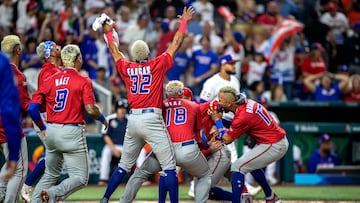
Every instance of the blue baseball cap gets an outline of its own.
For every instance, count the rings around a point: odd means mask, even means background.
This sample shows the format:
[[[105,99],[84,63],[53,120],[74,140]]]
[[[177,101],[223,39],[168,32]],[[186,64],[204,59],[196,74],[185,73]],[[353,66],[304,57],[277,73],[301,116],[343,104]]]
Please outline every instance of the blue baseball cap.
[[[225,64],[233,64],[241,60],[234,60],[230,54],[226,54],[228,55],[224,55],[220,57],[218,61],[220,67],[221,66]]]
[[[239,43],[244,39],[244,36],[242,32],[238,31],[234,31],[233,34],[235,40]]]
[[[324,134],[319,137],[319,142],[320,144],[326,142],[330,141],[331,139],[329,135],[328,134]]]
[[[258,103],[263,104],[267,104],[268,102],[268,100],[265,96],[261,95],[259,96],[258,96],[256,100],[257,100]]]

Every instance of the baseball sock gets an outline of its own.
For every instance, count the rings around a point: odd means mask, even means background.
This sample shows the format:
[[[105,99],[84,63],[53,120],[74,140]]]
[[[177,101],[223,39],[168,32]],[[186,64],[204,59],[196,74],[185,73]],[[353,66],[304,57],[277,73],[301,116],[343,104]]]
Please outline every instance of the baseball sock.
[[[157,198],[159,198],[158,202],[160,203],[164,203],[166,202],[166,198],[167,192],[165,178],[163,175],[160,175],[159,180],[158,186],[159,188],[159,194],[158,192],[159,197]]]
[[[232,199],[232,193],[223,189],[219,187],[212,187],[210,190],[209,195],[209,199],[212,200],[222,200],[231,201]]]
[[[269,184],[266,179],[264,172],[262,169],[258,169],[251,172],[251,173],[254,178],[262,188],[264,192],[266,197],[270,197],[272,194],[272,190]]]
[[[176,174],[176,170],[174,169],[172,170],[166,170],[164,171],[165,173],[164,179],[166,190],[167,191],[169,192],[170,200],[171,203],[178,203],[178,180]]]
[[[35,185],[34,184],[36,180],[37,180],[44,174],[45,170],[45,159],[41,159],[36,165],[34,169],[27,177],[25,181],[25,184],[29,186]]]
[[[108,185],[106,189],[106,191],[104,195],[105,198],[109,199],[112,194],[116,189],[122,181],[125,175],[126,175],[126,171],[124,170],[120,167],[118,167],[113,173],[108,183]]]
[[[231,182],[232,186],[232,203],[240,203],[241,192],[242,192],[244,186],[245,178],[244,174],[243,174],[240,172],[232,172]]]

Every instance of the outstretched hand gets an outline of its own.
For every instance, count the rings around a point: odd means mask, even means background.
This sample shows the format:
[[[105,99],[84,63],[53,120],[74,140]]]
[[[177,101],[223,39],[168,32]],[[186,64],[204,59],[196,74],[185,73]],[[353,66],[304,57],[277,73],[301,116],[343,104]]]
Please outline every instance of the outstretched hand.
[[[195,9],[192,7],[184,7],[182,15],[178,15],[178,19],[179,18],[182,20],[191,20],[194,13],[195,13]]]

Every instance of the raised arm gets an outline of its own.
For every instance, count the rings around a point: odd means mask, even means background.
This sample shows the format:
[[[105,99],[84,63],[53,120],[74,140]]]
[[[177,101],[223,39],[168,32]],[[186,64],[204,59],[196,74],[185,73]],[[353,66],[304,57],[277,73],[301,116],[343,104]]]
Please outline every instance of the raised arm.
[[[105,39],[106,39],[109,50],[114,61],[115,62],[119,60],[120,59],[125,58],[123,53],[119,50],[117,42],[116,42],[114,37],[113,34],[117,34],[118,33],[114,32],[113,33],[114,23],[110,24],[104,23],[102,26],[102,27],[104,34]]]
[[[308,88],[310,92],[314,93],[316,91],[316,87],[315,80],[321,77],[324,73],[318,73],[320,74],[310,75],[306,76],[304,80],[304,85]]]
[[[168,53],[169,53],[173,59],[182,42],[184,38],[187,26],[187,21],[190,20],[195,12],[194,8],[190,7],[184,7],[184,8],[183,12],[181,16],[177,16],[180,18],[181,22],[180,26],[173,39],[172,43],[171,43],[166,51]]]

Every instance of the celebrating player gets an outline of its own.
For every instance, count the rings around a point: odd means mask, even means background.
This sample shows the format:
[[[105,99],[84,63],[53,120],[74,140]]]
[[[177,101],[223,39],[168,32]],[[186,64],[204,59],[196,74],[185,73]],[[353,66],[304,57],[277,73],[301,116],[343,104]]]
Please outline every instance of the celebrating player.
[[[166,72],[173,66],[173,59],[183,40],[187,25],[187,21],[191,19],[195,9],[185,7],[181,16],[180,15],[181,22],[180,26],[166,52],[151,60],[149,59],[150,53],[149,47],[145,42],[140,40],[136,41],[131,45],[130,52],[132,59],[136,62],[130,62],[125,59],[123,54],[119,50],[114,38],[113,31],[114,24],[110,23],[110,19],[105,18],[102,27],[111,54],[116,64],[117,70],[124,81],[127,89],[129,103],[132,108],[128,119],[127,130],[124,141],[124,150],[118,167],[111,176],[107,189],[101,202],[107,202],[110,196],[121,182],[124,176],[129,173],[145,143],[149,144],[160,163],[161,167],[165,174],[166,189],[169,193],[171,202],[178,202],[178,185],[175,168],[176,167],[173,149],[170,138],[164,124],[162,116],[163,94],[163,84]]]
[[[36,49],[38,56],[46,61],[43,65],[38,77],[38,87],[42,86],[45,80],[56,73],[60,71],[61,59],[60,52],[62,48],[52,41],[46,41],[39,44]],[[30,202],[30,192],[36,180],[37,180],[44,174],[45,170],[45,159],[41,159],[37,164],[34,169],[27,177],[23,186],[21,190],[21,196],[26,202]],[[41,139],[41,134],[40,129],[36,128],[38,134]],[[45,101],[43,101],[43,105],[45,109]],[[36,127],[36,125],[33,126]]]
[[[21,108],[22,112],[26,112],[30,101],[25,74],[21,73],[18,67],[19,65],[22,53],[22,49],[20,39],[17,35],[9,35],[4,37],[1,43],[1,50],[9,56],[11,61],[11,66],[14,73],[16,83],[18,86],[18,90]],[[18,161],[17,162],[16,172],[12,178],[7,182],[3,180],[0,180],[0,200],[6,202],[16,202],[18,198],[19,191],[20,191],[27,173],[28,167],[28,154],[26,138],[21,130],[21,149]],[[6,143],[7,141],[6,136],[1,132],[0,142],[4,144],[0,145],[7,161],[10,158],[8,153],[9,149]],[[20,119],[20,114],[14,114],[18,116],[18,119]],[[5,168],[3,168],[1,172],[6,172]],[[0,131],[4,132],[2,128]],[[6,168],[6,165],[2,166]]]
[[[209,113],[212,118],[215,122],[216,126],[220,133],[218,139],[227,145],[245,133],[253,137],[256,142],[256,146],[248,152],[244,154],[236,161],[232,164],[231,168],[232,176],[231,180],[232,184],[233,203],[240,203],[240,195],[244,185],[244,178],[246,173],[251,172],[257,182],[260,184],[264,191],[266,198],[266,203],[280,202],[277,196],[272,190],[269,185],[262,170],[255,170],[263,168],[269,164],[280,159],[286,152],[288,148],[288,141],[286,137],[286,133],[277,123],[263,106],[253,100],[247,99],[234,88],[230,86],[222,87],[218,95],[220,105],[224,108],[225,112],[232,111],[235,115],[229,130],[225,130],[221,120],[222,116],[217,106],[210,106]]]
[[[64,47],[61,52],[61,58],[64,64],[63,69],[46,80],[33,95],[32,103],[29,106],[30,115],[41,131],[43,140],[46,145],[46,166],[45,173],[35,188],[31,202],[54,202],[63,200],[67,197],[87,184],[89,175],[88,164],[88,156],[86,140],[84,133],[84,113],[85,109],[91,117],[99,120],[107,127],[108,124],[96,103],[91,80],[79,73],[82,65],[82,57],[79,46],[71,44]],[[47,125],[46,127],[40,115],[40,106],[45,98],[46,101]],[[65,164],[69,177],[56,186],[54,186],[60,175],[63,167],[63,163]]]
[[[170,81],[166,86],[166,94],[167,98],[164,102],[164,115],[166,126],[169,132],[174,148],[177,166],[179,166],[190,174],[198,178],[196,190],[195,202],[199,203],[207,201],[209,194],[211,179],[211,173],[205,157],[201,153],[197,143],[201,126],[201,121],[199,105],[193,102],[182,99],[184,92],[184,87],[182,82],[176,80],[174,81]],[[120,200],[121,203],[131,203],[134,199],[142,183],[151,175],[161,171],[161,166],[153,153],[149,156],[148,156],[141,167],[135,170],[128,182],[123,195]],[[164,177],[162,173],[160,173],[159,186],[159,202],[165,202],[166,197],[166,193],[164,189],[165,185]]]

